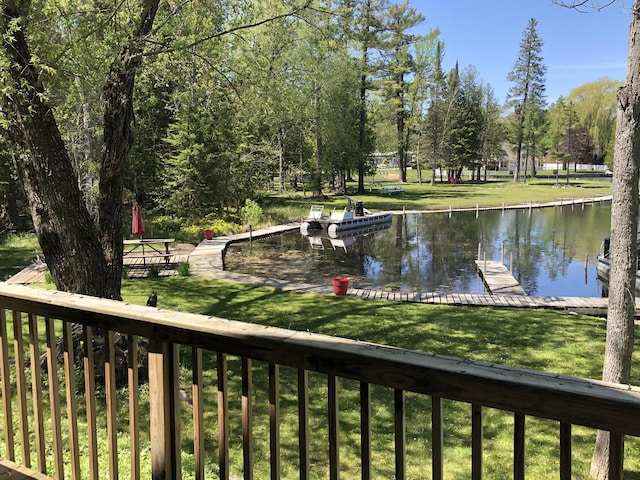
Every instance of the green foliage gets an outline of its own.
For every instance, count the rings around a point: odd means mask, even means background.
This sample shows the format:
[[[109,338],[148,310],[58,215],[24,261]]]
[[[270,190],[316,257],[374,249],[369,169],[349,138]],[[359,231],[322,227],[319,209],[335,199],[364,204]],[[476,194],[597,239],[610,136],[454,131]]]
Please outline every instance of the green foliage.
[[[153,264],[149,266],[148,271],[148,278],[153,279],[158,278],[159,276],[160,268],[157,264]]]
[[[593,140],[596,155],[599,161],[612,165],[616,125],[616,94],[622,82],[605,78],[574,88],[566,99],[574,106],[579,123],[587,128]]]
[[[254,201],[248,198],[245,200],[245,204],[242,208],[242,214],[243,220],[245,225],[259,225],[261,221],[263,214],[262,208]]]
[[[53,284],[53,278],[50,272],[48,271],[46,272],[45,273],[45,283],[49,284]]]
[[[182,277],[186,277],[190,275],[189,268],[189,263],[184,262],[186,263],[180,263],[178,266],[178,275]]]

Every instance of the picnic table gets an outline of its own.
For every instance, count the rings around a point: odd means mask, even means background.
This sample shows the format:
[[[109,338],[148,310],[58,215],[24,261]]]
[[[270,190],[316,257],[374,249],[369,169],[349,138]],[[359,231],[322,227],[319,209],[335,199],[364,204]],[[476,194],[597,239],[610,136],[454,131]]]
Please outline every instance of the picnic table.
[[[386,193],[390,195],[393,193],[404,193],[404,187],[401,185],[391,185],[387,186],[381,187],[385,194]]]
[[[146,238],[123,240],[123,257],[135,258],[137,260],[142,260],[143,265],[146,265],[148,260],[156,260],[159,258],[163,259],[165,263],[169,263],[170,253],[170,245],[176,240],[173,238],[162,238],[160,239]],[[146,247],[147,252],[144,251]]]

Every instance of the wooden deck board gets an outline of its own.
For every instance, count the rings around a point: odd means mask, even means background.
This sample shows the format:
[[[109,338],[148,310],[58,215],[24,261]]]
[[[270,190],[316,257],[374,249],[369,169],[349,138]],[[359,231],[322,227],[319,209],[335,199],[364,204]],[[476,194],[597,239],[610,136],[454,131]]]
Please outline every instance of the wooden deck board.
[[[480,275],[492,294],[519,295],[526,296],[527,294],[519,283],[502,263],[497,261],[482,261],[476,260],[475,262]]]

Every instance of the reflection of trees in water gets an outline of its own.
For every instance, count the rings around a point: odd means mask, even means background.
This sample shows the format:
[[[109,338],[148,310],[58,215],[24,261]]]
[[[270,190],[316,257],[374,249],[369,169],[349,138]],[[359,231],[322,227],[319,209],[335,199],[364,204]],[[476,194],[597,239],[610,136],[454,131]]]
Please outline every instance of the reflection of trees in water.
[[[326,284],[335,276],[350,276],[355,287],[411,291],[431,291],[443,293],[466,292],[482,292],[482,286],[474,268],[479,242],[489,260],[500,260],[502,244],[507,265],[512,253],[514,274],[529,294],[537,294],[540,288],[539,275],[554,280],[564,277],[573,261],[583,262],[587,254],[593,263],[602,239],[608,235],[610,220],[610,205],[598,205],[593,206],[553,208],[534,210],[489,211],[454,213],[450,216],[445,213],[418,215],[411,214],[394,216],[391,228],[354,238],[345,252],[343,248],[333,248],[328,237],[323,240],[323,249],[312,249],[309,239],[297,232],[253,242],[253,246],[238,244],[229,247],[226,260],[229,270],[265,276]]]

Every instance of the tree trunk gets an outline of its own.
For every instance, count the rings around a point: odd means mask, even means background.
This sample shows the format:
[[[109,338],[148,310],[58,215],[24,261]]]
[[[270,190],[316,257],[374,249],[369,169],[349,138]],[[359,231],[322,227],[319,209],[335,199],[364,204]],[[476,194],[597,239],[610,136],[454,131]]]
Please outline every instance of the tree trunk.
[[[72,165],[51,109],[44,101],[44,89],[39,78],[39,73],[33,64],[23,29],[10,32],[13,21],[28,16],[27,5],[10,2],[4,5],[2,26],[5,40],[2,45],[11,63],[10,74],[14,91],[3,97],[2,102],[10,121],[9,135],[19,151],[16,161],[17,171],[28,200],[35,230],[53,279],[58,289],[79,293],[101,296],[107,291],[107,263],[93,222],[85,206]]]
[[[133,93],[136,70],[141,65],[143,40],[151,31],[159,0],[142,0],[140,23],[112,65],[105,83],[103,99],[104,113],[104,138],[98,202],[98,225],[95,224],[84,202],[73,167],[50,106],[43,100],[46,96],[38,71],[32,61],[25,33],[30,3],[7,1],[3,3],[2,27],[4,35],[3,47],[11,66],[12,89],[1,99],[10,121],[9,134],[19,150],[17,169],[29,203],[34,226],[49,269],[58,289],[76,293],[119,299],[122,267],[123,179],[124,166],[132,143]],[[13,31],[14,25],[24,25],[23,29]]]
[[[618,91],[617,127],[614,154],[613,196],[611,219],[611,241],[610,250],[611,268],[609,284],[609,300],[606,342],[603,376],[604,381],[627,384],[630,378],[631,360],[634,338],[635,290],[635,275],[637,268],[638,190],[640,152],[640,51],[640,0],[636,0],[633,7],[629,43],[627,77],[625,85]],[[591,466],[591,476],[600,479],[609,479],[609,433],[599,431]],[[612,466],[616,469],[621,466]]]

